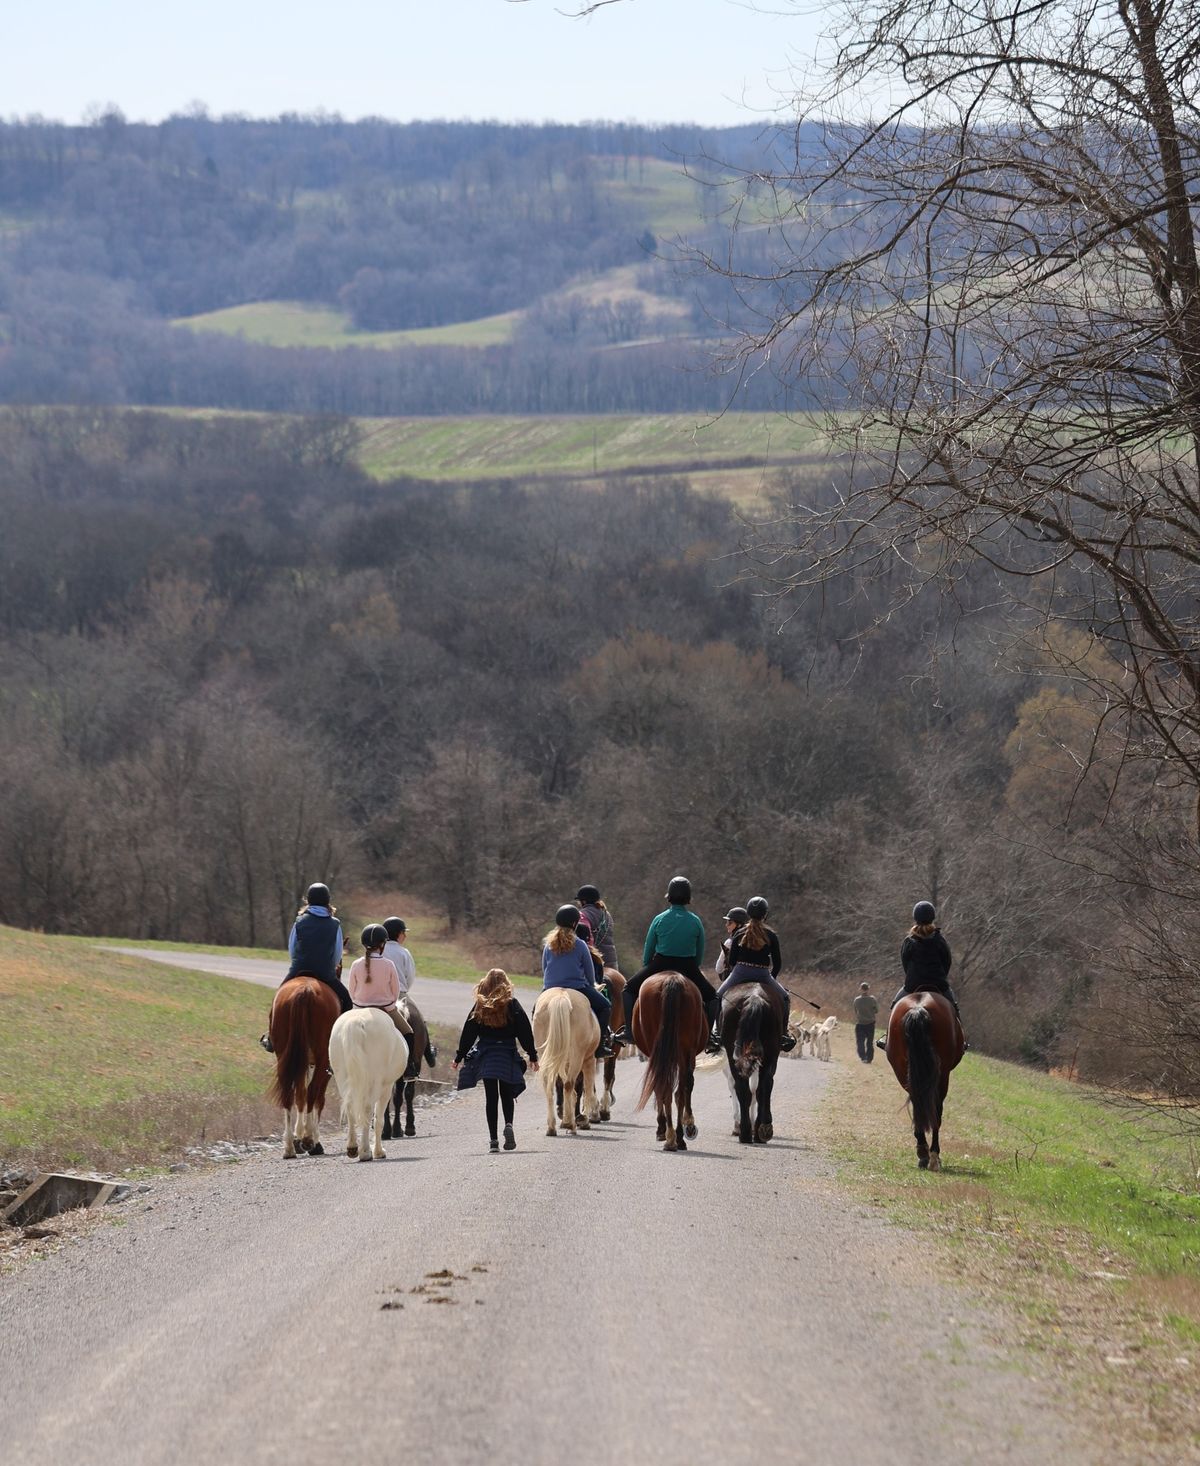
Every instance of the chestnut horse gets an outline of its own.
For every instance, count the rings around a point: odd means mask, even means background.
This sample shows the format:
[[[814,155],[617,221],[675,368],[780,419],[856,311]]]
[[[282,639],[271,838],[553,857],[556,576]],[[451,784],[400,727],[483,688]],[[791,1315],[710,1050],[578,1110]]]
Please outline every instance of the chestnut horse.
[[[919,1168],[940,1171],[939,1132],[950,1073],[960,1063],[964,1049],[963,1031],[949,1000],[937,993],[919,992],[903,996],[892,1010],[888,1025],[886,1053],[897,1079],[910,1097]]]
[[[412,1000],[406,996],[400,999],[400,1006],[412,1029],[412,1036],[407,1041],[409,1048],[409,1059],[406,1071],[396,1083],[383,1119],[382,1139],[398,1138],[403,1134],[410,1137],[416,1134],[413,1106],[416,1082],[419,1077],[423,1059],[432,1071],[434,1065],[426,1058],[429,1040],[427,1023]],[[404,1122],[402,1127],[402,1111],[404,1115]]]
[[[636,1109],[644,1108],[652,1094],[657,1104],[657,1139],[664,1142],[664,1151],[687,1150],[685,1138],[695,1138],[697,1130],[691,1108],[696,1056],[705,1048],[709,1031],[699,990],[689,979],[676,972],[664,971],[647,978],[640,990],[632,1014],[632,1035],[639,1049],[648,1056],[645,1076]],[[672,1124],[672,1099],[678,1123]]]
[[[268,1028],[275,1055],[275,1078],[269,1094],[284,1111],[284,1158],[296,1158],[298,1144],[307,1154],[324,1155],[317,1124],[324,1105],[329,1075],[329,1036],[340,1013],[340,1002],[334,990],[316,978],[300,976],[284,982],[275,994]]]
[[[739,985],[730,990],[723,1003],[719,1035],[728,1059],[730,1084],[734,1095],[736,1113],[734,1133],[741,1143],[767,1143],[773,1136],[771,1100],[786,1017],[784,1001],[777,993],[758,982]],[[756,1099],[756,1116],[751,1124],[751,1099]]]

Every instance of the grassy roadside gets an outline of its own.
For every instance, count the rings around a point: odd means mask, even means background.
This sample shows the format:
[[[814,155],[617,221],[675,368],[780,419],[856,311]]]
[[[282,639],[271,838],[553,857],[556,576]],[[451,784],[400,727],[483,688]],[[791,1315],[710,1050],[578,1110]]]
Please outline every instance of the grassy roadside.
[[[1200,1207],[1193,1148],[1182,1138],[1134,1113],[1114,1109],[1094,1091],[970,1053],[952,1080],[941,1139],[944,1168],[940,1176],[918,1171],[904,1098],[884,1060],[869,1066],[858,1064],[844,1039],[840,1063],[817,1123],[838,1164],[838,1184],[858,1200],[883,1208],[900,1224],[939,1239],[938,1257],[964,1284],[1000,1298],[1024,1320],[1024,1342],[1045,1367],[1061,1370],[1084,1395],[1103,1401],[1117,1428],[1140,1431],[1174,1460],[1200,1448]]]

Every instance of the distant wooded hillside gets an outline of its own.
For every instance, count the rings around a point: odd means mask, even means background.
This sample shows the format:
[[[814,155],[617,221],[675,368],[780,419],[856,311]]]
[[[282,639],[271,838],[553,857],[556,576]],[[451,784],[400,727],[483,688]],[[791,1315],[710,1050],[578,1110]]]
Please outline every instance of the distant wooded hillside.
[[[756,198],[754,178],[774,162],[775,138],[757,129],[528,126],[470,123],[401,124],[292,116],[268,121],[178,115],[159,125],[132,124],[113,110],[86,127],[33,120],[0,124],[0,400],[188,405],[387,414],[481,411],[653,411],[724,406],[734,384],[703,370],[713,345],[737,318],[738,301],[714,274],[683,278],[669,259],[676,238],[717,239],[730,209],[740,213],[742,255],[769,248],[763,221],[778,214],[778,197]],[[768,373],[758,376],[743,403],[776,406]]]

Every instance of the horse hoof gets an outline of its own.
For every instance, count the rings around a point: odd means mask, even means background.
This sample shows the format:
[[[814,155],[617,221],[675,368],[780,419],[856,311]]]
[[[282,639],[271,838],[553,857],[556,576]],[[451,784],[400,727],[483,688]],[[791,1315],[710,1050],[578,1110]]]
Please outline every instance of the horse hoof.
[[[347,1146],[346,1153],[347,1158],[353,1159],[358,1156],[358,1150],[356,1146]]]
[[[941,1168],[940,1158],[937,1154],[930,1157],[929,1169],[935,1172],[940,1172]]]
[[[415,1124],[410,1124],[405,1127],[404,1134],[408,1137],[413,1137],[417,1134]]]
[[[322,1144],[320,1142],[313,1144],[309,1150],[309,1154],[315,1156],[322,1156],[325,1154],[324,1149]]]
[[[359,1162],[369,1162],[373,1159],[371,1154],[368,1150],[367,1152],[357,1153],[357,1158]]]
[[[737,1137],[740,1144],[753,1144],[751,1134],[743,1134],[739,1131]]]
[[[918,1163],[919,1168],[923,1170],[928,1170],[930,1163],[928,1158],[919,1158]]]
[[[549,1137],[557,1137],[557,1131],[555,1127],[548,1127],[545,1133]]]
[[[601,1110],[597,1117],[600,1122],[608,1122],[612,1116],[608,1110]]]
[[[585,1117],[579,1119],[576,1123],[576,1130],[589,1130],[591,1127],[591,1122]]]
[[[682,1135],[677,1136],[676,1149],[679,1151],[687,1151],[688,1148],[685,1139]]]
[[[663,1143],[666,1139],[666,1132],[665,1127],[656,1131],[656,1140]]]
[[[664,1151],[669,1152],[674,1152],[678,1150],[678,1144],[675,1142],[667,1141],[663,1147]]]
[[[697,1138],[698,1132],[698,1127],[693,1123],[686,1125],[684,1133],[688,1139],[693,1139]]]
[[[769,1124],[759,1125],[757,1138],[760,1143],[768,1143],[773,1137],[773,1126]]]
[[[283,1159],[293,1159],[297,1158],[297,1153],[294,1151],[285,1151],[282,1156]]]

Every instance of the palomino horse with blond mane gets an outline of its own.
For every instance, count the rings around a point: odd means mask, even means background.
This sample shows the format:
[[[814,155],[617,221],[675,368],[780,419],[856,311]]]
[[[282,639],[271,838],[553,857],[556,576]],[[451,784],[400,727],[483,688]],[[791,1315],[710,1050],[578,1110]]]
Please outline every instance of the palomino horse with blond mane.
[[[556,1082],[561,1082],[564,1097],[573,1095],[577,1077],[582,1079],[582,1113],[577,1117],[576,1106],[563,1100],[562,1126],[566,1130],[588,1129],[598,1110],[595,1092],[595,1050],[600,1040],[600,1028],[586,996],[579,990],[557,987],[544,990],[537,999],[533,1015],[533,1033],[539,1059],[539,1067],[547,1103],[547,1136],[556,1136]]]
[[[963,1031],[950,1001],[939,993],[922,991],[902,996],[891,1011],[888,1027],[885,1053],[898,1080],[910,1097],[919,1168],[940,1171],[939,1131],[951,1072],[961,1061],[965,1046]]]
[[[696,1057],[707,1045],[708,1028],[699,989],[690,980],[677,972],[663,971],[648,978],[641,987],[632,1015],[632,1036],[639,1049],[647,1055],[646,1073],[636,1109],[642,1109],[653,1094],[657,1107],[657,1137],[668,1151],[687,1150],[685,1138],[695,1138],[697,1131],[691,1107]],[[672,1119],[673,1098],[677,1123]]]
[[[272,1099],[284,1110],[284,1159],[297,1157],[297,1145],[308,1154],[319,1155],[324,1153],[319,1136],[319,1117],[323,1109],[328,1084],[330,1035],[340,1011],[339,999],[333,989],[313,976],[299,976],[284,982],[276,992],[270,1016],[269,1033],[275,1056],[275,1078],[270,1091]]]

